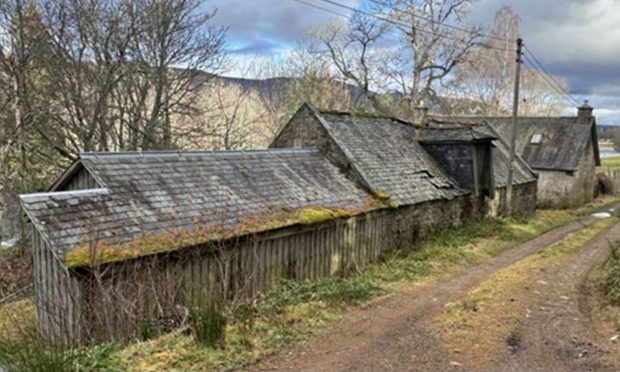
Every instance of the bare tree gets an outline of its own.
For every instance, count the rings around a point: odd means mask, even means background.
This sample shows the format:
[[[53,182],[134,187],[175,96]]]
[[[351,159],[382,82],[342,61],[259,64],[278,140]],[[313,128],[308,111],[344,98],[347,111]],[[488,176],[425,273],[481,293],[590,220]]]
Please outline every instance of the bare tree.
[[[2,227],[0,233],[4,239],[17,237],[22,230],[19,223],[21,219],[17,205],[17,194],[25,191],[30,187],[36,187],[44,182],[46,164],[55,161],[41,145],[41,139],[33,124],[45,120],[42,114],[41,79],[44,75],[43,63],[39,53],[44,47],[46,38],[37,9],[33,3],[20,0],[0,0],[0,88],[0,105],[2,109],[0,115],[0,207]]]
[[[480,29],[476,27],[465,27],[464,21],[474,0],[373,0],[374,11],[357,13],[347,25],[331,22],[312,33],[325,46],[325,53],[342,77],[362,90],[376,111],[387,112],[411,118],[418,103],[435,97],[437,92],[456,66],[464,61],[480,37]]]
[[[204,3],[199,0],[141,0],[137,1],[119,0],[96,1],[61,0],[45,4],[45,22],[50,38],[52,49],[49,72],[49,96],[54,104],[51,113],[56,125],[56,133],[62,133],[62,141],[53,141],[64,146],[63,152],[69,156],[83,150],[158,149],[175,147],[170,127],[175,116],[191,114],[193,93],[196,88],[196,77],[203,75],[201,70],[212,72],[221,64],[224,29],[211,27],[209,23],[216,12],[194,12]]]
[[[323,49],[317,48],[310,49],[308,54],[324,58],[330,62],[344,82],[354,84],[375,111],[384,112],[389,111],[385,104],[381,101],[379,95],[372,90],[382,85],[382,65],[387,55],[381,51],[378,44],[389,29],[389,25],[372,17],[356,14],[347,24],[337,20],[333,20],[326,24],[311,31],[311,35],[322,43]],[[305,72],[303,76],[310,76],[319,72],[324,75],[325,69],[315,69],[309,73]],[[299,59],[303,62],[307,59]]]
[[[414,117],[416,105],[437,96],[437,92],[456,67],[464,61],[480,39],[480,27],[465,25],[465,19],[476,0],[386,0],[384,1],[373,1],[377,6],[379,11],[388,15],[400,35],[400,47],[407,52],[403,54],[400,49],[393,52],[389,63],[385,65],[384,74],[390,78],[401,98],[401,113],[408,117]]]
[[[483,114],[493,116],[509,114],[511,110],[514,80],[515,60],[514,51],[519,32],[520,18],[510,7],[504,6],[495,14],[495,23],[486,39],[481,43],[482,47],[469,53],[466,62],[458,66],[453,80],[453,92],[459,97],[477,102],[479,110],[478,114]],[[544,77],[535,70],[524,68],[522,72],[521,92],[524,99],[520,109],[520,114],[527,115],[547,115],[556,114],[561,111],[561,97],[548,87]],[[459,115],[465,112],[452,112]],[[557,82],[562,80],[556,77]]]
[[[179,121],[173,128],[173,133],[177,133],[183,147],[196,147],[200,149],[233,150],[264,146],[268,144],[261,134],[264,130],[263,126],[265,114],[255,90],[251,87],[245,87],[233,82],[229,82],[222,78],[214,78],[203,86],[196,101],[197,114]]]
[[[136,10],[140,17],[138,37],[132,42],[131,49],[135,58],[133,66],[139,69],[128,74],[128,79],[137,78],[127,83],[130,95],[139,97],[131,111],[133,115],[129,118],[130,128],[140,133],[142,139],[139,143],[141,149],[174,147],[171,131],[172,117],[192,114],[195,93],[202,83],[210,78],[204,71],[211,73],[217,72],[220,68],[224,57],[223,48],[225,29],[211,26],[210,22],[216,14],[215,12],[196,12],[205,2],[201,0],[141,0],[136,2]]]

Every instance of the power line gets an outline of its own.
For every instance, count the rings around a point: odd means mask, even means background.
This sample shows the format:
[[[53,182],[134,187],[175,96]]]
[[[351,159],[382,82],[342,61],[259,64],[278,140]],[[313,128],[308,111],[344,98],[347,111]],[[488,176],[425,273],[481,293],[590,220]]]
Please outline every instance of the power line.
[[[530,67],[539,73],[547,85],[556,93],[562,97],[570,104],[574,104],[578,106],[579,102],[562,88],[554,83],[554,80],[546,73],[540,70],[529,57],[524,53],[525,61],[529,63]]]
[[[406,28],[410,27],[411,25],[376,14],[368,12],[342,4],[332,0],[319,0],[319,1],[345,9],[349,11],[369,17],[372,17],[399,27]],[[312,3],[302,0],[292,0],[299,3],[342,17],[352,20],[352,17]],[[427,30],[417,26],[416,31],[427,34],[464,43],[464,40],[452,36]],[[505,49],[494,47],[489,45],[475,44],[471,46],[489,49],[494,49],[502,51],[506,51]]]
[[[431,23],[439,25],[441,27],[449,28],[455,30],[468,33],[472,32],[472,30],[438,21],[431,18],[416,14],[409,13],[409,15],[415,18],[421,19]],[[376,0],[368,0],[371,2],[380,6],[383,6],[397,12],[402,12],[403,10],[382,1]],[[479,35],[487,38],[494,39],[498,41],[506,42],[510,42],[511,40],[497,36],[480,32],[478,32]]]
[[[548,74],[540,70],[532,60],[528,56],[524,54],[525,60],[529,63],[530,67],[536,71],[541,76],[548,86],[550,88],[555,92],[564,98],[569,104],[573,104],[579,107],[579,101],[574,97],[568,93],[565,89],[558,85],[558,83]]]
[[[294,1],[316,9],[321,10],[334,15],[349,19],[351,18],[349,15],[345,15],[345,14],[334,11],[331,9],[302,0],[292,0]]]
[[[533,58],[534,62],[531,60],[524,54],[534,68],[538,70],[536,67],[536,65],[546,74],[551,81],[551,84],[553,84],[559,89],[563,91],[565,95],[569,97],[573,103],[579,106],[579,101],[562,87],[562,86],[545,67],[536,57],[529,48],[525,47],[526,52]]]
[[[368,12],[342,4],[332,0],[318,0],[347,10],[352,12],[366,16],[375,18],[391,24],[397,26],[406,28],[411,26],[403,22],[392,19],[373,13]],[[417,28],[416,31],[417,31],[434,36],[451,39],[453,40],[462,42],[462,40],[451,36],[420,28]],[[352,17],[346,17],[350,19]]]

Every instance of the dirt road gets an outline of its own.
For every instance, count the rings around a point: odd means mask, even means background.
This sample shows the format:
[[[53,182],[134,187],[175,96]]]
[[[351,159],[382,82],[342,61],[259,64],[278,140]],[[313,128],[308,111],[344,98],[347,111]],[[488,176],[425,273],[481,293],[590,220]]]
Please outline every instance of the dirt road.
[[[453,350],[443,336],[433,325],[433,319],[470,290],[498,271],[510,267],[531,254],[543,250],[558,240],[595,222],[595,218],[587,217],[551,231],[502,253],[486,262],[458,273],[438,283],[419,288],[409,293],[391,297],[363,309],[353,310],[347,319],[339,322],[326,334],[311,341],[308,346],[285,355],[279,355],[248,368],[252,370],[363,371],[396,370],[429,371],[491,370],[519,371],[620,370],[620,349],[609,341],[609,325],[599,322],[598,307],[590,289],[589,274],[602,265],[609,254],[608,238],[620,239],[620,223],[591,239],[573,254],[563,257],[546,270],[532,277],[533,283],[542,287],[527,294],[527,315],[497,343],[497,354],[471,364],[467,350]]]

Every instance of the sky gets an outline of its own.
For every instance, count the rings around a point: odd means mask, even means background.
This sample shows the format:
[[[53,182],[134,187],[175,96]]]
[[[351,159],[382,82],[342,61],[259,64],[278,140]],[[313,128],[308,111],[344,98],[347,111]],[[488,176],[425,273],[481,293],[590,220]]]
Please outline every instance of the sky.
[[[620,125],[620,0],[479,0],[473,7],[469,22],[487,27],[492,24],[495,12],[503,5],[511,6],[521,18],[521,33],[526,45],[550,72],[563,78],[568,82],[571,94],[579,100],[588,99],[594,108],[598,124]],[[291,0],[207,0],[207,8],[217,8],[216,23],[228,27],[227,47],[234,60],[251,60],[259,56],[270,58],[285,54],[306,37],[308,30],[329,20],[334,15]],[[325,3],[320,0],[303,0],[341,13],[346,11]],[[355,7],[368,0],[336,0],[340,3]],[[575,108],[567,107],[566,114],[574,114]],[[234,71],[230,71],[229,75],[239,75]]]

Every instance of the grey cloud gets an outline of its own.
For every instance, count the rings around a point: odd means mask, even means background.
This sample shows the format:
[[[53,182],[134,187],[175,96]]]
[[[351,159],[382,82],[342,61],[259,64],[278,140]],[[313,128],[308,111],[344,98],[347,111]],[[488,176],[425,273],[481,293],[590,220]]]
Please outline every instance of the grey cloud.
[[[495,12],[503,5],[510,5],[522,18],[522,35],[527,45],[550,71],[566,79],[571,87],[571,93],[576,95],[578,99],[589,98],[605,116],[605,120],[620,122],[620,114],[617,110],[620,97],[620,0],[481,0],[476,5],[471,15],[472,22],[489,26],[493,21]],[[307,30],[335,16],[290,0],[212,0],[207,3],[210,8],[219,8],[216,23],[229,27],[228,42],[230,52],[237,56],[262,54],[275,55],[287,50],[306,37]],[[304,0],[340,12],[345,11],[315,0]],[[365,0],[338,0],[353,6]]]
[[[522,36],[527,46],[552,73],[560,76],[568,81],[572,93],[580,99],[589,98],[598,109],[598,115],[604,123],[620,122],[620,108],[618,102],[620,98],[620,0],[482,0],[472,14],[472,20],[488,26],[493,21],[495,11],[503,5],[510,5],[520,16],[522,21],[521,28]]]
[[[236,51],[252,53],[260,51],[266,54],[277,51],[278,47],[283,48],[289,47],[306,37],[306,33],[310,29],[336,16],[292,0],[212,0],[207,3],[209,8],[217,8],[218,12],[214,22],[229,28],[229,43],[234,51],[239,43],[242,47]],[[306,1],[344,14],[346,11],[315,0]],[[360,0],[339,0],[339,2],[351,6],[356,6]],[[260,49],[268,43],[267,49]]]

